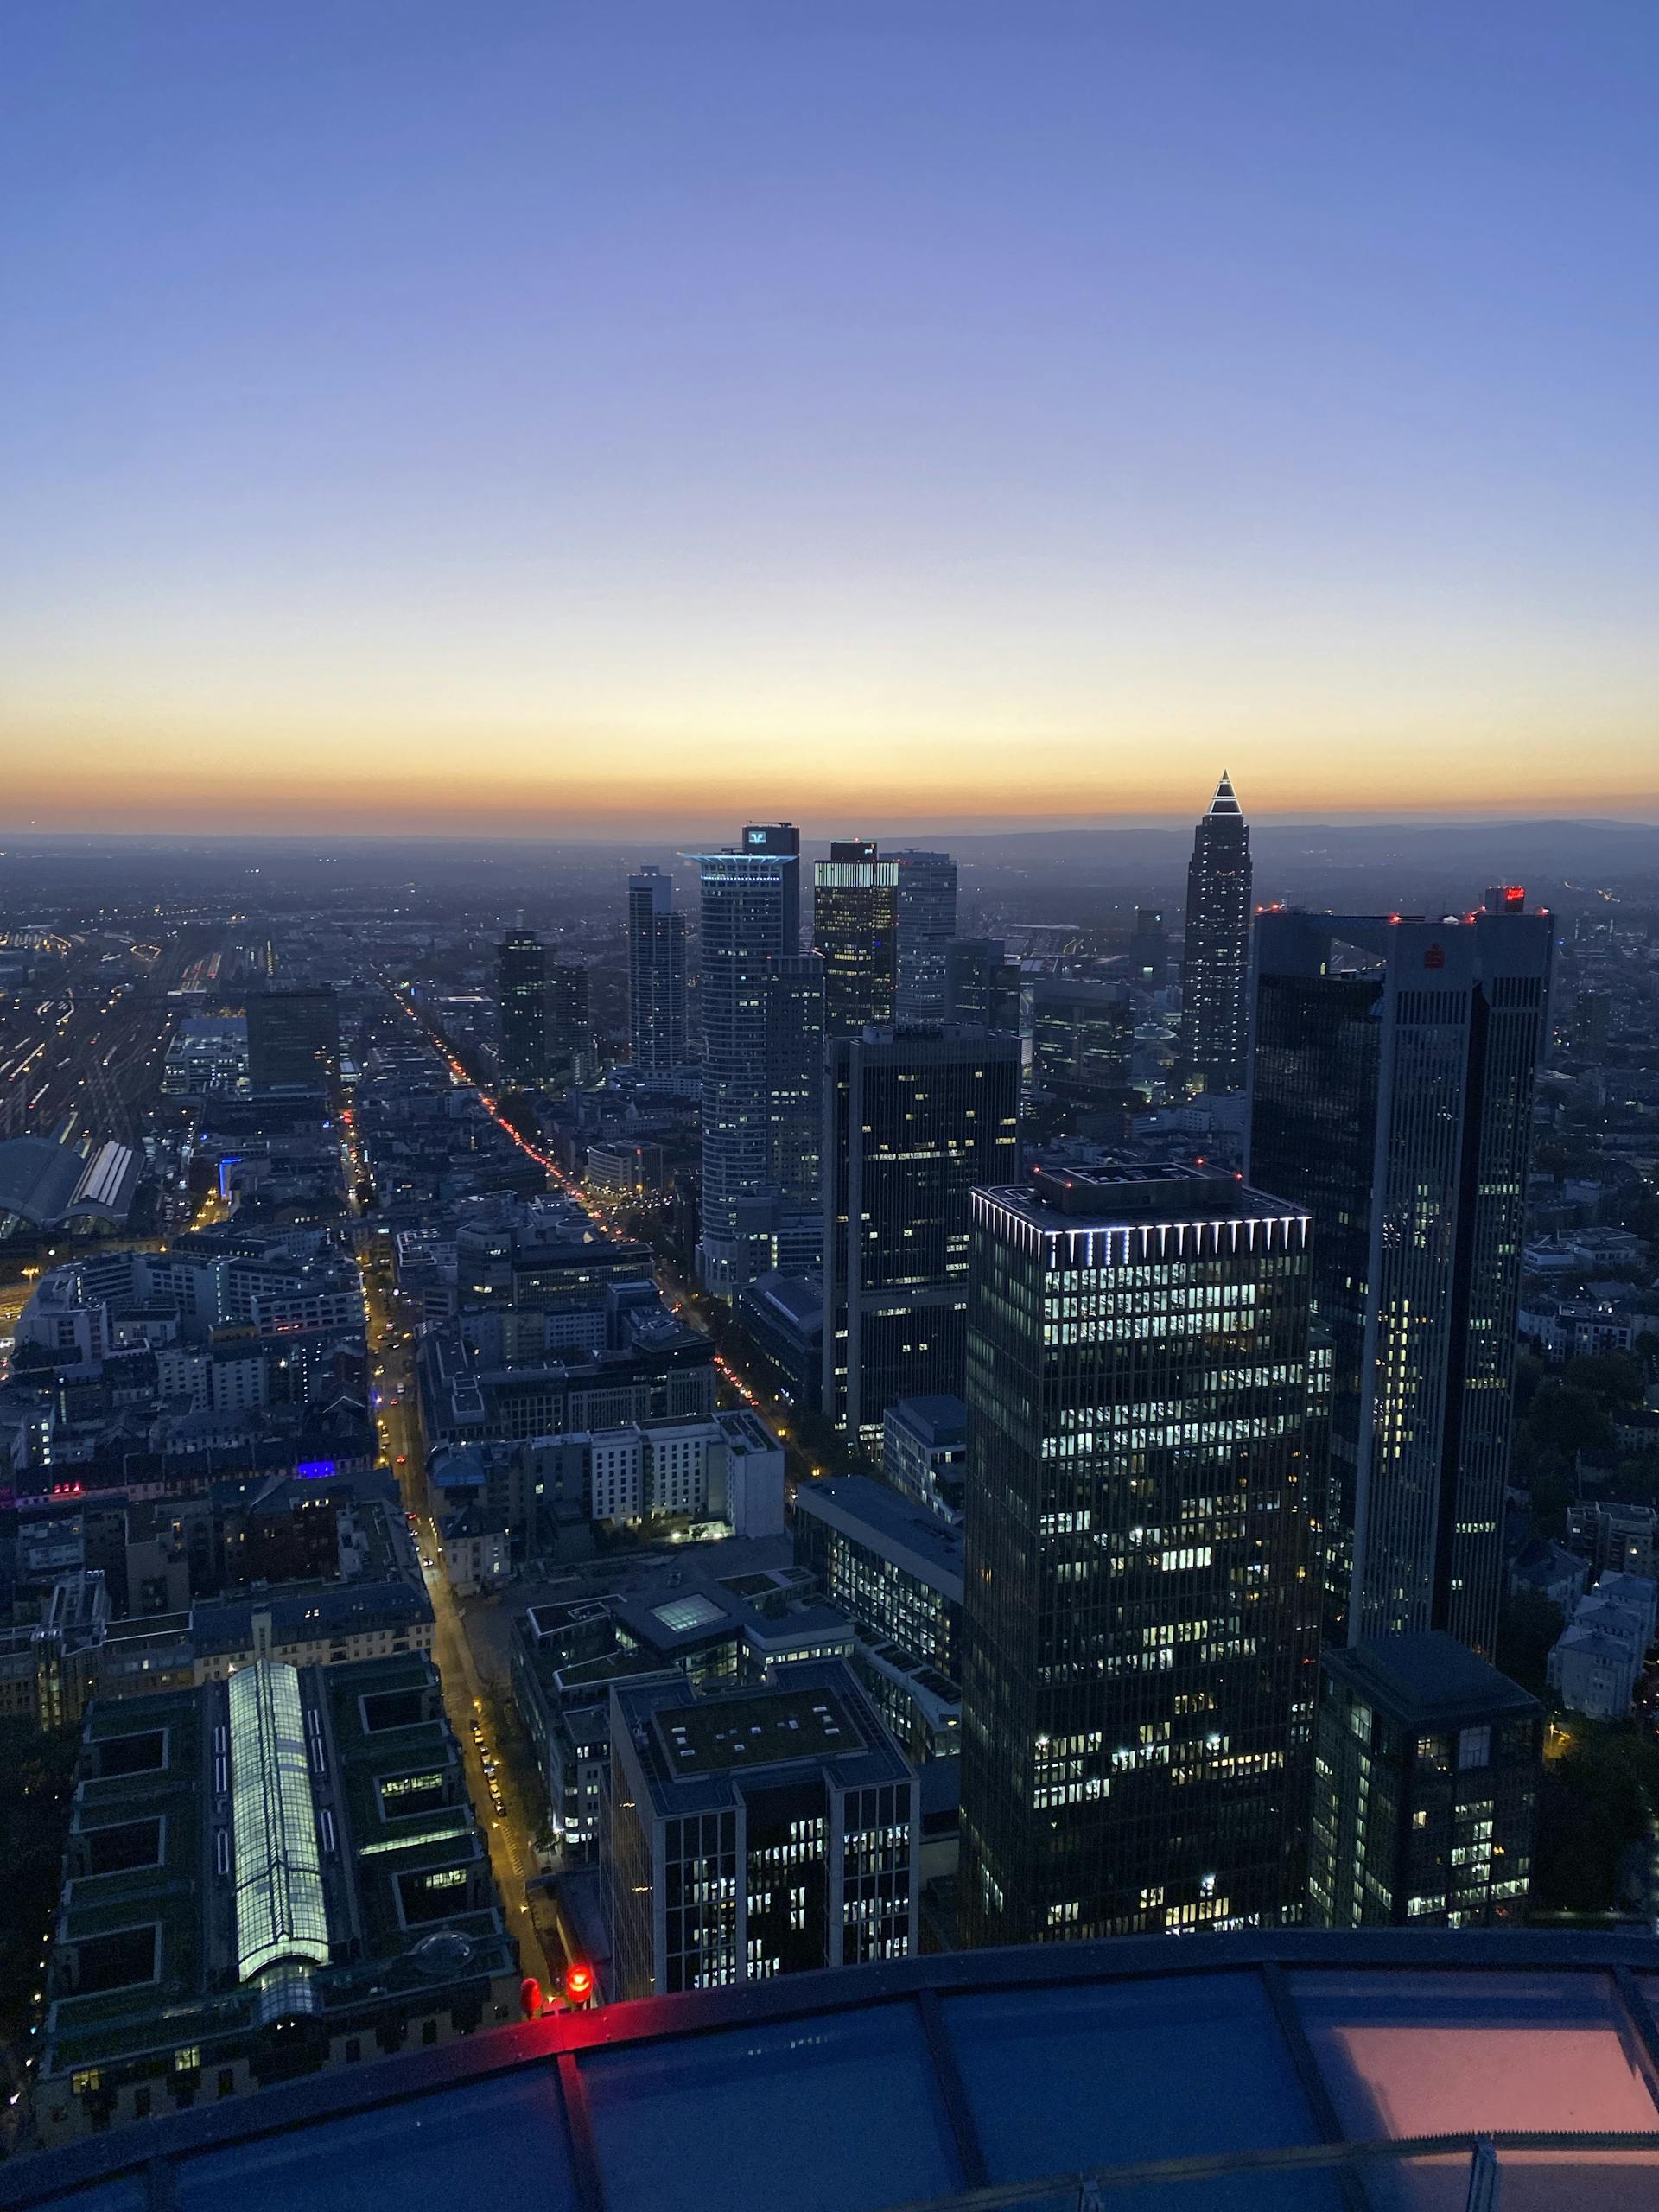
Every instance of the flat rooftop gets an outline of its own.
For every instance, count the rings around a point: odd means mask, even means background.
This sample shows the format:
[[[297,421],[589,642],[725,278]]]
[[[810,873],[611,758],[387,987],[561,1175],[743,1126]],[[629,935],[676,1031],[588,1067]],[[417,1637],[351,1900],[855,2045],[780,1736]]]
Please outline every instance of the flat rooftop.
[[[1349,1649],[1327,1651],[1322,1659],[1326,1670],[1373,1705],[1409,1727],[1445,1728],[1503,1713],[1522,1713],[1537,1709],[1537,1700],[1449,1634],[1439,1630],[1371,1638]]]
[[[963,1599],[963,1533],[888,1487],[867,1477],[845,1475],[798,1484],[795,1508],[836,1529],[852,1541],[887,1558],[945,1597],[959,1604]]]
[[[657,1735],[670,1774],[677,1777],[760,1768],[794,1760],[838,1755],[864,1748],[864,1738],[837,1695],[829,1688],[772,1688],[754,1696],[664,1707],[653,1715]]]
[[[1135,1228],[1153,1224],[1238,1219],[1302,1219],[1306,1208],[1260,1192],[1230,1174],[1216,1174],[1181,1165],[1138,1164],[1084,1170],[1037,1167],[1026,1183],[983,1188],[975,1195],[1052,1236],[1082,1229]]]

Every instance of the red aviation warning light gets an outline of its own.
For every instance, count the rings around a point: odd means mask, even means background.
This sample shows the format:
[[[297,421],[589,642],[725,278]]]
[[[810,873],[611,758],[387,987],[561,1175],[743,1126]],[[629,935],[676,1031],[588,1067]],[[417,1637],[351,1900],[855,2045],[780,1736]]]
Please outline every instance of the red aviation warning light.
[[[521,1983],[520,1998],[521,2012],[526,2020],[538,2018],[543,2007],[543,1994],[540,1983],[535,1976],[526,1976]]]
[[[590,1966],[582,1961],[574,1961],[567,1965],[564,1976],[564,1989],[567,2000],[571,2006],[578,2008],[585,2006],[591,2001],[594,1993],[594,1974]]]

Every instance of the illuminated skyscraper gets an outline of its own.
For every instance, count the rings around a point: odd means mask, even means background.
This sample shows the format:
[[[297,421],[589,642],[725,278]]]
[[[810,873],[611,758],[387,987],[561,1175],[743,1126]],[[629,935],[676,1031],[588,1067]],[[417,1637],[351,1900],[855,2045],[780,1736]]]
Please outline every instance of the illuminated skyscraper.
[[[828,860],[816,863],[812,942],[824,961],[826,1035],[856,1036],[868,1026],[889,1027],[896,1018],[899,973],[899,862],[880,857],[873,841],[834,842]]]
[[[697,857],[701,885],[701,1001],[703,1029],[702,1220],[698,1254],[700,1278],[706,1287],[725,1297],[775,1264],[778,1195],[774,1181],[768,1012],[771,963],[798,953],[799,832],[792,824],[747,826],[740,846]]]
[[[594,1076],[596,1061],[588,969],[578,964],[554,963],[547,966],[544,994],[547,1080],[556,1086],[590,1082]]]
[[[1442,1630],[1375,1639],[1323,1653],[1309,1865],[1308,1918],[1316,1927],[1469,1927],[1524,1922],[1531,1880],[1543,1722],[1540,1702]]]
[[[823,1410],[852,1439],[879,1451],[885,1409],[901,1397],[961,1392],[964,1359],[972,1189],[1018,1173],[1019,1040],[981,1033],[908,1035],[888,1033],[829,1039],[824,1074]]]
[[[673,880],[654,867],[646,867],[628,879],[628,965],[630,1031],[633,1065],[645,1074],[663,1074],[683,1066],[688,1058],[686,1010],[685,918],[673,907]]]
[[[1247,1077],[1252,874],[1248,828],[1228,776],[1224,772],[1210,810],[1197,826],[1188,876],[1183,988],[1187,1055],[1206,1090],[1225,1092],[1243,1089]]]
[[[964,1942],[987,1944],[1272,1923],[1300,1912],[1317,1649],[1317,1589],[1310,1491],[1322,1425],[1309,1353],[1310,1222],[1302,1210],[1225,1179],[1173,1167],[1108,1173],[1037,1172],[1028,1184],[976,1192],[967,1382],[970,1433],[965,1516],[962,1922]]]
[[[507,1084],[529,1087],[541,1083],[547,1071],[546,958],[542,938],[526,929],[509,931],[498,950],[498,995],[500,1027],[502,1076]]]
[[[896,1018],[902,1027],[937,1025],[945,1021],[947,1007],[947,948],[956,934],[957,873],[955,861],[946,853],[906,849],[889,855],[899,868],[897,919],[898,933]]]
[[[1332,1351],[1331,1491],[1326,1508],[1326,1637],[1332,1643],[1440,1629],[1489,1654],[1496,1631],[1531,1116],[1552,951],[1549,916],[1501,912],[1437,922],[1269,911],[1258,917],[1249,1175],[1306,1207],[1316,1221],[1314,1299]]]
[[[613,1993],[626,2000],[773,1978],[793,1972],[910,1956],[918,1948],[921,1827],[919,1792],[913,1770],[849,1669],[841,1660],[793,1660],[772,1682],[697,1693],[686,1681],[658,1674],[611,1687],[609,1777],[601,1799],[604,1909],[611,1931]]]

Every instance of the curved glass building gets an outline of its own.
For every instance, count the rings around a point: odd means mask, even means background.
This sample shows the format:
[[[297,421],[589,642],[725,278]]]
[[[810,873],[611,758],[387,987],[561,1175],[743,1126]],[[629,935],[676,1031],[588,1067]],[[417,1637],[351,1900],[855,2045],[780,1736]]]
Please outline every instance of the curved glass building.
[[[1136,2208],[1147,2212],[1412,2212],[1497,2205],[1503,2212],[1634,2212],[1659,2196],[1659,1943],[1643,1935],[1290,1932],[1043,1946],[895,1961],[550,2018],[188,2111],[0,2166],[0,2206],[125,2212],[359,2212],[363,2204],[504,2205],[520,2212],[982,2212],[1002,2207]]]

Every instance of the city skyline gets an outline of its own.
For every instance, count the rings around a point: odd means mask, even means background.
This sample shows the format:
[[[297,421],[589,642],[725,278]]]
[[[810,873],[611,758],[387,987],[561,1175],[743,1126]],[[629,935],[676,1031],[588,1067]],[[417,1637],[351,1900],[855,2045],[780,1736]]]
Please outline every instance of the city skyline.
[[[691,24],[652,4],[582,25],[512,3],[480,27],[423,3],[385,27],[312,6],[227,17],[193,3],[111,31],[92,8],[40,12],[10,26],[8,449],[0,478],[12,524],[0,577],[9,785],[1,830],[620,831],[761,816],[929,825],[1185,810],[1224,760],[1240,770],[1253,811],[1655,813],[1650,296],[1656,25],[1622,4],[1569,22],[1527,8],[1496,44],[1478,8],[1384,25],[1298,9],[1155,10],[852,6],[833,22],[720,4]]]
[[[1573,2202],[1659,2167],[1659,12],[1650,0],[1456,0],[1369,11],[1314,0],[494,0],[54,2],[0,29],[0,2212],[192,2212],[227,2188],[268,2212],[337,2212],[366,2189],[498,2192],[538,2212],[954,2212],[1016,2202]]]

